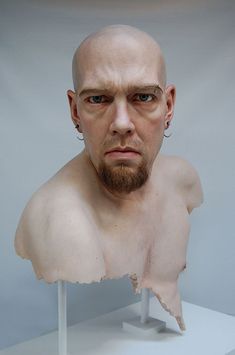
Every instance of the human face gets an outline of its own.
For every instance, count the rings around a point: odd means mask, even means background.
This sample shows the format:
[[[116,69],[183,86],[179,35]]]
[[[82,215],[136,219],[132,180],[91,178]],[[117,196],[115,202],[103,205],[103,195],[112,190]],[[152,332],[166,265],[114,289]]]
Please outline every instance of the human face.
[[[76,94],[69,91],[68,95],[70,99],[72,116],[74,123],[78,124],[83,134],[86,151],[99,175],[101,176],[101,171],[105,168],[117,175],[123,172],[121,180],[124,185],[125,176],[140,176],[140,172],[145,170],[143,181],[134,185],[133,189],[127,188],[126,193],[136,189],[146,182],[154,161],[161,147],[166,121],[170,121],[173,115],[174,96],[175,90],[172,85],[165,89],[161,87],[158,62],[156,56],[151,55],[147,57],[137,51],[122,47],[122,50],[115,53],[109,51],[104,54],[97,53],[92,55],[90,61],[83,61],[79,67],[82,67],[79,87]]]

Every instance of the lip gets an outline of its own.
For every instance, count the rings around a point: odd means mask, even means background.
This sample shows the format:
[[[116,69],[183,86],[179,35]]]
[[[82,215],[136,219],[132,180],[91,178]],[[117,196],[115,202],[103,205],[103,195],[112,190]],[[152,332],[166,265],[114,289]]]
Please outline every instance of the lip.
[[[111,158],[122,159],[127,159],[134,158],[139,155],[140,155],[140,152],[135,149],[131,147],[116,147],[110,150],[105,153],[105,156],[107,156]]]
[[[123,153],[128,152],[132,152],[140,154],[141,153],[137,152],[139,151],[131,147],[126,146],[128,147],[116,147],[106,152],[105,154],[108,154],[114,152],[119,152]]]

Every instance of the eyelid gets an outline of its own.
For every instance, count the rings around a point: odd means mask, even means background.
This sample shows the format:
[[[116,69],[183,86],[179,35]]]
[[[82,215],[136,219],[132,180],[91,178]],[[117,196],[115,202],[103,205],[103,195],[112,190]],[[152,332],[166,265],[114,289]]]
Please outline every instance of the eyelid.
[[[130,95],[132,99],[137,96],[145,95],[150,96],[151,96],[153,100],[156,99],[157,99],[157,95],[153,94],[155,93],[143,92],[137,92],[139,93],[130,94],[129,97]]]
[[[93,94],[95,95],[90,95],[84,98],[84,100],[88,102],[89,103],[98,105],[101,104],[108,102],[112,102],[113,100],[113,98],[103,94]],[[102,97],[102,99],[105,99],[101,102],[99,103],[93,102],[88,101],[92,98],[94,97]]]

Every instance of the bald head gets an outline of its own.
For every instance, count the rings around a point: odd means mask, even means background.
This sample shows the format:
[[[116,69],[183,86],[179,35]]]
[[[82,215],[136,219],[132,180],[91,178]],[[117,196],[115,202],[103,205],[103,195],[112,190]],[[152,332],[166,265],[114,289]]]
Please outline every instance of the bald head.
[[[136,28],[125,25],[111,25],[103,28],[85,38],[75,52],[73,59],[73,79],[75,92],[77,90],[82,81],[83,73],[84,69],[89,70],[88,66],[92,65],[97,67],[104,57],[106,58],[106,62],[113,66],[115,65],[115,58],[119,58],[124,67],[131,63],[135,63],[138,57],[146,58],[146,62],[150,61],[157,66],[159,82],[162,88],[165,88],[166,82],[166,71],[164,58],[159,45],[150,35]]]

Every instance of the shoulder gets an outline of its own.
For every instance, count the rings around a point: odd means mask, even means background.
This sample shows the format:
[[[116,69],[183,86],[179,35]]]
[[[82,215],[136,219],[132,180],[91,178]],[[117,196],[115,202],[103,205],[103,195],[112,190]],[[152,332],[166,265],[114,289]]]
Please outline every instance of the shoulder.
[[[203,193],[200,179],[197,171],[190,162],[185,159],[178,156],[170,155],[162,155],[161,153],[160,159],[164,174],[169,182],[169,179],[175,187],[182,195],[186,202],[187,207],[189,214],[193,208],[200,206],[203,201]]]
[[[99,244],[99,236],[90,211],[84,197],[81,193],[80,178],[73,169],[66,169],[59,172],[35,192],[25,207],[17,228],[15,240],[15,249],[17,254],[22,257],[31,260],[36,274],[38,278],[43,278],[49,282],[53,282],[59,279],[64,279],[73,282],[84,282],[99,281],[104,272],[104,262],[101,248]]]
[[[161,153],[160,160],[161,158],[161,163],[164,168],[164,173],[172,176],[173,173],[173,175],[175,180],[184,185],[190,185],[194,183],[195,181],[199,179],[198,173],[191,163],[190,163],[185,159],[178,156],[172,155],[162,155]]]
[[[45,216],[52,213],[54,209],[60,208],[67,200],[73,201],[69,199],[74,195],[74,187],[72,171],[68,164],[61,169],[53,176],[46,182],[42,185],[33,193],[26,206],[22,214],[30,218],[31,217],[36,220],[40,218],[40,216]]]
[[[79,178],[75,174],[72,161],[67,164],[37,190],[31,197],[25,207],[22,214],[17,228],[15,242],[16,252],[23,257],[28,258],[28,251],[30,246],[38,244],[38,241],[47,237],[47,239],[59,232],[59,230],[67,234],[66,230],[75,219],[79,223],[83,219],[84,221],[85,209],[82,196],[80,193]]]

